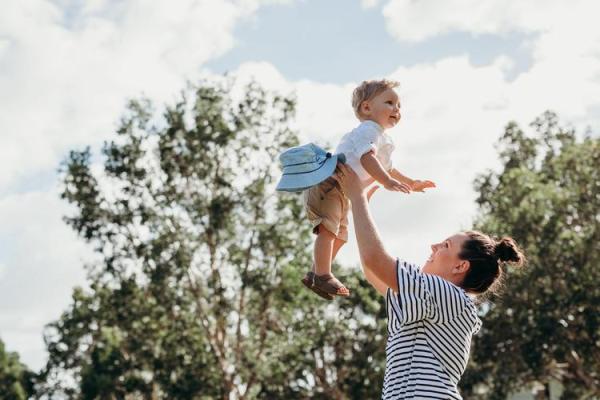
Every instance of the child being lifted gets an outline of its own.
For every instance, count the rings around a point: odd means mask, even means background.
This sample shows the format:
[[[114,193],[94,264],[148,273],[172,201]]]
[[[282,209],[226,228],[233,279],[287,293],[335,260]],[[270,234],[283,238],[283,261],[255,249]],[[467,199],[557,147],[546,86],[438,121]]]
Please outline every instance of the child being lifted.
[[[356,128],[343,136],[335,151],[336,155],[344,153],[346,162],[360,177],[363,185],[367,186],[376,181],[387,190],[407,193],[414,192],[422,192],[427,188],[432,188],[436,185],[428,180],[414,180],[402,174],[392,166],[391,156],[395,147],[391,137],[384,131],[395,126],[401,119],[399,97],[394,89],[399,86],[398,82],[387,80],[371,80],[362,82],[353,92],[352,101],[354,112],[360,123]],[[331,265],[339,250],[348,240],[348,220],[347,215],[350,208],[349,200],[341,190],[333,175],[319,184],[304,191],[304,203],[308,218],[313,227],[313,232],[317,235],[314,245],[314,260],[312,270],[308,272],[302,280],[303,284],[325,299],[332,300],[335,295],[347,296],[351,293],[331,272]]]

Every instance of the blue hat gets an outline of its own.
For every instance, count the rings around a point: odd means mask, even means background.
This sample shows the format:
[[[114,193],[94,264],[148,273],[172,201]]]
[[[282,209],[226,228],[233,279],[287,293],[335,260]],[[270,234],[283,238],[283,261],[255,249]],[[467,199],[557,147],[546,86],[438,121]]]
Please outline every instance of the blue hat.
[[[333,155],[312,143],[291,148],[282,153],[279,158],[283,172],[283,176],[278,184],[276,189],[280,191],[296,192],[301,191],[318,184],[332,175],[335,170],[338,161],[345,163],[345,158],[344,154]]]

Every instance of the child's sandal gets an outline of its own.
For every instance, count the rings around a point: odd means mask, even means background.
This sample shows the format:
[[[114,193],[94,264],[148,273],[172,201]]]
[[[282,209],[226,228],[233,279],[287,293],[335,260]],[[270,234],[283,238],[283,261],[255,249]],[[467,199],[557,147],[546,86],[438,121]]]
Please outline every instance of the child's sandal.
[[[314,285],[314,279],[316,275],[311,271],[309,271],[301,281],[308,288],[321,297],[327,300],[333,300],[335,296],[331,294],[325,292],[320,289]]]
[[[314,274],[314,286],[323,292],[331,295],[335,295],[345,297],[349,296],[349,291],[341,282],[331,274],[318,275]],[[340,291],[343,289],[348,290],[346,293]]]

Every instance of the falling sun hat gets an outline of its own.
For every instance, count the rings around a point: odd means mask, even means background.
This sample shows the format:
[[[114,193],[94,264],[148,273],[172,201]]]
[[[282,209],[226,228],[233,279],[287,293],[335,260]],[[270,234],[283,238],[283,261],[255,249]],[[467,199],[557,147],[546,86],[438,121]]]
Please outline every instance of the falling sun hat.
[[[279,159],[283,173],[281,178],[276,188],[279,191],[298,192],[318,184],[332,175],[335,170],[338,161],[344,163],[346,156],[342,153],[333,155],[313,143],[291,148],[281,153]]]

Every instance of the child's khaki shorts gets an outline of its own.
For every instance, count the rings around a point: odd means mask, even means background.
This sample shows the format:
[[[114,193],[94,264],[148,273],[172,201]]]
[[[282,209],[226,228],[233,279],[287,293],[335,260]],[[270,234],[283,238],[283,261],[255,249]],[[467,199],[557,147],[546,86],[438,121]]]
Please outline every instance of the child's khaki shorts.
[[[319,184],[308,189],[303,192],[305,209],[309,220],[313,227],[313,233],[318,234],[318,229],[320,224],[339,239],[346,242],[348,239],[348,213],[350,204],[348,199],[341,191],[336,181],[329,177],[328,179]]]

